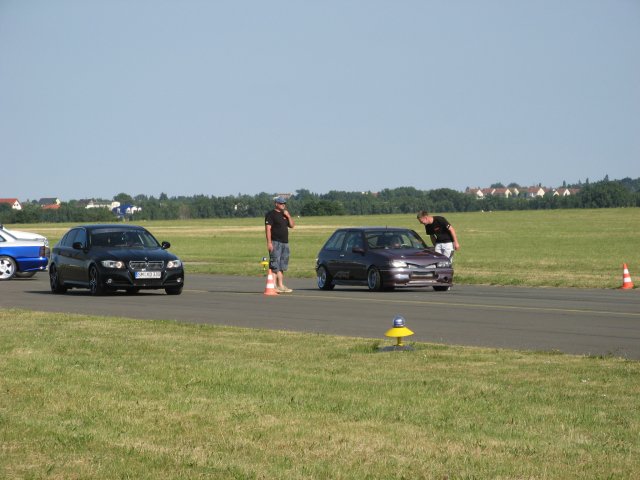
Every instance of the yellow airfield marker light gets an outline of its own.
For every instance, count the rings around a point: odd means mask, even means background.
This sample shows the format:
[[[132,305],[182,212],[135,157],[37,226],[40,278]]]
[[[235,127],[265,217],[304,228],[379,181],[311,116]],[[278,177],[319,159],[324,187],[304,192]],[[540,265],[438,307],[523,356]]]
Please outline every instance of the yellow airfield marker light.
[[[405,320],[403,316],[397,315],[393,320],[393,327],[388,330],[385,334],[385,336],[394,338],[394,336],[397,340],[395,347],[404,347],[404,344],[402,342],[403,337],[409,336],[415,333],[409,329],[405,325]]]
[[[262,257],[262,261],[261,259],[260,263],[261,267],[262,265],[263,271],[266,271],[268,264],[269,266],[269,261],[267,257]]]

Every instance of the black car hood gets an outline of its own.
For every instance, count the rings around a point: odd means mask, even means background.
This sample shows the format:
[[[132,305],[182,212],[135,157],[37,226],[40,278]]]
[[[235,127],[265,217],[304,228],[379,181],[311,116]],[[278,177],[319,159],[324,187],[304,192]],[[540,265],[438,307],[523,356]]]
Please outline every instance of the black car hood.
[[[165,250],[159,248],[155,249],[135,248],[110,248],[112,249],[105,248],[103,249],[95,249],[94,255],[99,256],[105,259],[120,260],[127,262],[132,260],[167,261],[177,259],[175,255]]]

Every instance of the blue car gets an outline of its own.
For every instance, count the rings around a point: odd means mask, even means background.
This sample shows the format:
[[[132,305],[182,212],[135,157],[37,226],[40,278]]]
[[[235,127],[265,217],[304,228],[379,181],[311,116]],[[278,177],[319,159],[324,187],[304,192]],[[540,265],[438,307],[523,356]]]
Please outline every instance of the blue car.
[[[50,252],[45,240],[29,240],[17,238],[0,227],[0,281],[4,280],[8,280],[14,277],[26,277],[33,276],[36,272],[46,270],[48,264]]]

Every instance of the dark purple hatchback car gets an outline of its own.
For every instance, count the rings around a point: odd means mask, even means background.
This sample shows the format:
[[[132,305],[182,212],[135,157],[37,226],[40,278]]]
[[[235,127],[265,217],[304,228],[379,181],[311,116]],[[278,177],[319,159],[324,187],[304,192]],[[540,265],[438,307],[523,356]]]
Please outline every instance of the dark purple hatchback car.
[[[374,227],[355,227],[336,230],[322,248],[316,261],[317,284],[320,289],[331,290],[337,285],[363,285],[374,291],[399,287],[432,287],[437,291],[448,291],[453,283],[453,270],[451,260],[428,247],[420,236],[413,230],[402,228]]]

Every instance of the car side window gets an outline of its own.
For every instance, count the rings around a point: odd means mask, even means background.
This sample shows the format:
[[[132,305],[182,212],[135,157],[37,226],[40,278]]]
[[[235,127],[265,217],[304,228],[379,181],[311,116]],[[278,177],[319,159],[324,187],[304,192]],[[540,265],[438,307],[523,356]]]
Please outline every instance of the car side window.
[[[60,239],[59,244],[61,246],[67,246],[67,238],[69,237],[70,233],[71,232],[68,232]]]
[[[60,242],[62,246],[67,247],[71,247],[77,234],[79,229],[73,229],[68,232],[67,233]]]
[[[87,234],[85,230],[83,229],[78,229],[74,242],[80,242],[84,248],[87,246]]]
[[[346,233],[345,231],[339,231],[334,233],[330,239],[327,242],[324,249],[330,251],[340,251],[342,247]]]
[[[344,251],[350,252],[356,247],[363,248],[362,236],[360,232],[348,232],[346,239]]]

